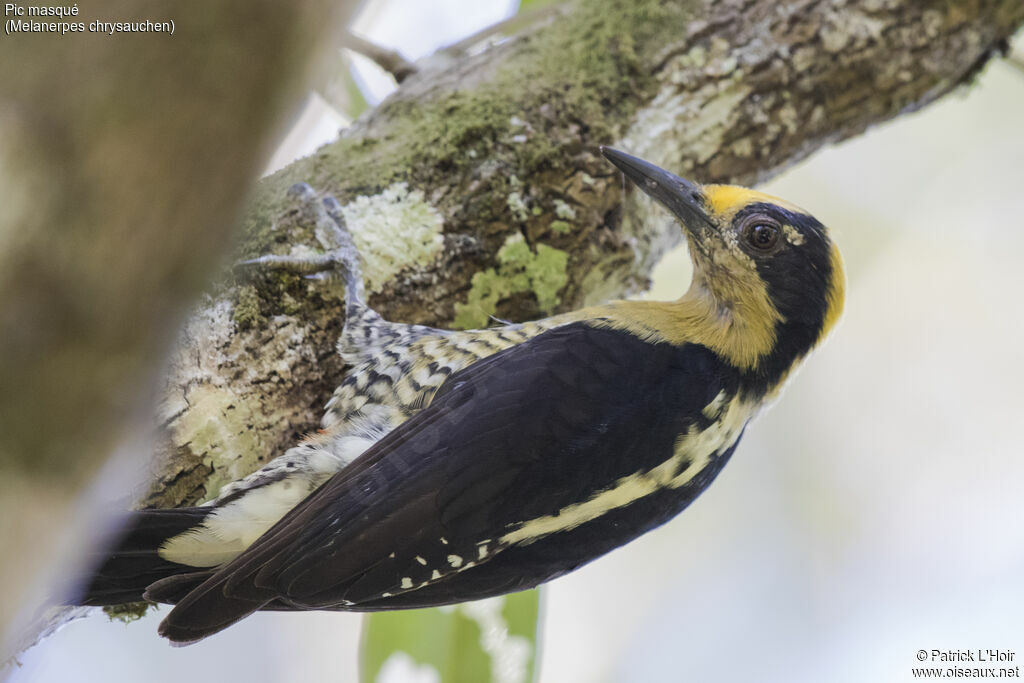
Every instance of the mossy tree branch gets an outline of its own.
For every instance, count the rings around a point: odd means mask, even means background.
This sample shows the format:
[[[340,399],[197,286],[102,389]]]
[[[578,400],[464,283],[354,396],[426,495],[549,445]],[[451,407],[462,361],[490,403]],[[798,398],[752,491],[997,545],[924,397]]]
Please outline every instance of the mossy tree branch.
[[[370,283],[371,303],[392,320],[443,325],[484,325],[490,315],[520,321],[639,290],[661,253],[679,239],[677,227],[623,190],[619,176],[597,155],[598,144],[612,144],[704,182],[756,183],[828,143],[850,137],[881,121],[917,109],[972,78],[1024,20],[1024,6],[1017,0],[956,2],[775,0],[580,0],[531,30],[483,52],[439,67],[426,62],[398,91],[330,144],[260,183],[247,213],[240,258],[316,245],[306,218],[286,200],[286,188],[299,180],[336,197],[352,212],[349,221],[371,270],[390,274]],[[190,322],[168,376],[163,424],[167,435],[145,505],[170,506],[194,503],[276,455],[318,424],[323,404],[344,372],[332,348],[342,322],[338,293],[290,276],[276,275],[249,282],[224,281]],[[401,236],[413,224],[428,229],[412,242]]]

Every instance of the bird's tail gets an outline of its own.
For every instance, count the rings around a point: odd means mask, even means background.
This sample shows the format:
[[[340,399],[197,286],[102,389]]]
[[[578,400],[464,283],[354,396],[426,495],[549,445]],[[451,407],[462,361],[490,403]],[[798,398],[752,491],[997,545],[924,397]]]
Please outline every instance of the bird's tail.
[[[97,560],[93,573],[74,590],[70,602],[80,605],[104,606],[141,601],[148,586],[154,582],[174,576],[197,572],[198,568],[169,561],[160,556],[159,549],[166,540],[198,525],[213,509],[205,507],[145,510],[133,512],[108,552]]]

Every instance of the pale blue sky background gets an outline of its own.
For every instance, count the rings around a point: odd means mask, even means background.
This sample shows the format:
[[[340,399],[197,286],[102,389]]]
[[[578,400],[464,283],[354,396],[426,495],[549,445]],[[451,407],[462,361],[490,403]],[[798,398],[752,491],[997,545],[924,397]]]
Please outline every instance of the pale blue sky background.
[[[815,156],[762,188],[804,206],[836,229],[848,263],[848,310],[836,334],[799,374],[780,401],[749,429],[733,461],[704,496],[675,521],[546,588],[541,679],[544,683],[698,681],[910,681],[917,649],[1003,648],[1024,654],[1024,448],[1021,444],[1024,330],[1024,75],[996,62],[970,87],[940,103]],[[197,646],[173,650],[155,634],[159,614],[127,627],[98,617],[75,623],[24,657],[17,683],[64,681],[354,681],[360,617],[352,614],[260,614]],[[358,24],[364,33],[415,58],[500,18],[510,9],[510,2],[386,0]],[[653,296],[675,298],[685,289],[689,271],[685,251],[669,255],[656,274]],[[330,121],[304,127],[329,135],[336,125]],[[363,76],[380,97],[380,80]]]

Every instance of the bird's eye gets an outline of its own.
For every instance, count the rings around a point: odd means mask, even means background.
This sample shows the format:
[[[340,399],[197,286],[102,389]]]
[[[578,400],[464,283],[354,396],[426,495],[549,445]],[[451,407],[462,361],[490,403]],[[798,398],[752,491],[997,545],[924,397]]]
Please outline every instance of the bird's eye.
[[[781,231],[776,224],[764,221],[756,221],[749,224],[744,231],[744,239],[749,246],[758,251],[767,251],[772,249],[778,242]]]

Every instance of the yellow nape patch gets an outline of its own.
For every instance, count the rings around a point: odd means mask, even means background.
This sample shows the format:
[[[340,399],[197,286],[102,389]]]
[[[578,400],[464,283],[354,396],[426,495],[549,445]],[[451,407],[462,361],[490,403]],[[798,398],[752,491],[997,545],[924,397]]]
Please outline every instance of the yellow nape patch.
[[[717,218],[723,222],[730,222],[736,213],[745,207],[757,203],[770,203],[790,211],[805,214],[807,212],[795,205],[777,197],[743,187],[728,185],[706,185],[702,187],[709,211]]]
[[[832,275],[827,298],[828,307],[826,313],[820,338],[824,339],[838,320],[844,308],[846,280],[843,260],[837,245],[833,244],[831,252]]]

